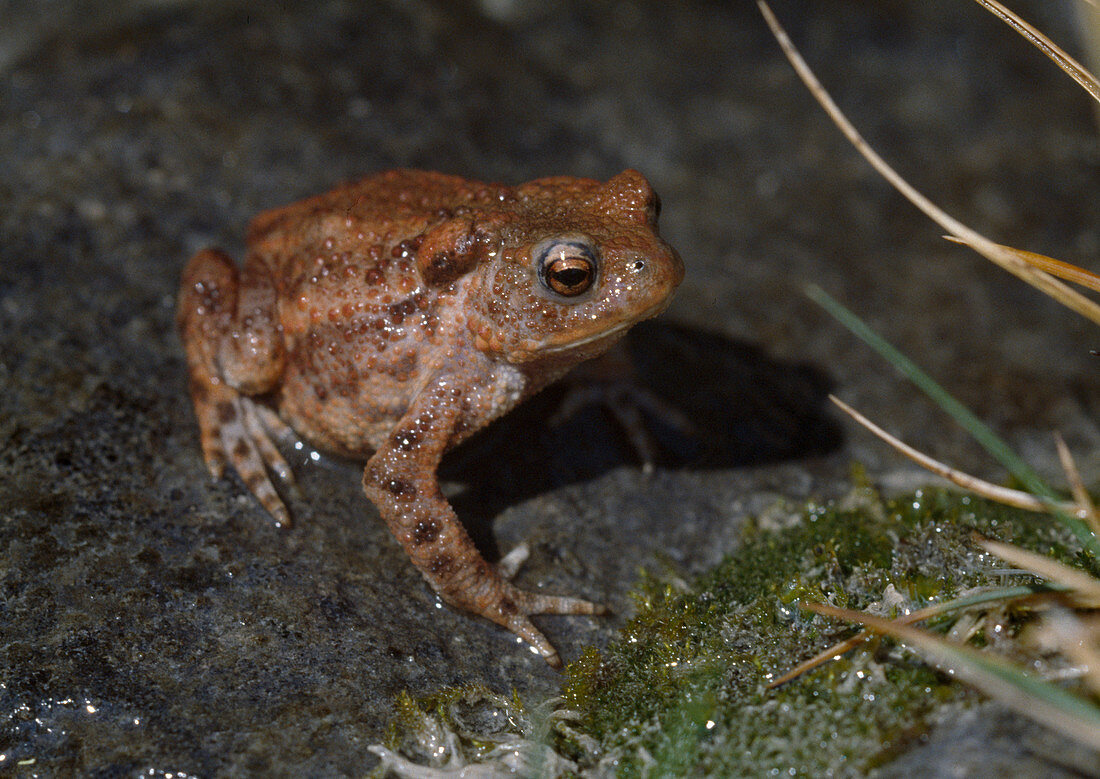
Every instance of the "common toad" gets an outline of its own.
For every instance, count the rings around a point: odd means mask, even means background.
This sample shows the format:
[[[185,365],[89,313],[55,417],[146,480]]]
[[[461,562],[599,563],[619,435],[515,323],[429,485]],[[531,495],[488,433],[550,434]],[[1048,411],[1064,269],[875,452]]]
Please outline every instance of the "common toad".
[[[366,461],[362,487],[410,558],[443,601],[497,622],[530,643],[554,668],[562,665],[557,651],[529,620],[531,613],[602,614],[602,607],[580,599],[527,592],[516,588],[479,554],[439,488],[435,469],[445,452],[583,360],[603,352],[633,324],[663,311],[684,273],[680,258],[657,234],[658,199],[643,175],[629,169],[605,183],[573,177],[544,178],[513,187],[422,171],[399,170],[378,174],[295,204],[261,213],[250,225],[243,269],[217,248],[197,252],[183,271],[178,316],[206,465],[217,479],[229,462],[279,526],[289,524],[289,515],[268,474],[290,481],[293,474],[272,440],[294,432],[315,446]]]

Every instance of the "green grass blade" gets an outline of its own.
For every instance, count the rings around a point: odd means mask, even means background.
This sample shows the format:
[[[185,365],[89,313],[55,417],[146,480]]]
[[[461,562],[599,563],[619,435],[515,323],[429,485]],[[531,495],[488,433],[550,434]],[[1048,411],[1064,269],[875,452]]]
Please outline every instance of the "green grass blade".
[[[1033,585],[1023,585],[993,589],[943,602],[938,605],[944,613],[987,603],[1011,601],[1030,596],[1054,592],[1064,592],[1067,588],[1057,584],[1045,583]]]
[[[805,292],[810,298],[893,365],[963,427],[984,448],[1024,485],[1027,490],[1038,497],[1053,501],[1057,497],[1040,476],[982,421],[913,362],[874,331],[860,318],[815,284],[806,285]],[[1074,533],[1084,548],[1090,550],[1094,556],[1100,557],[1100,542],[1084,522],[1061,512],[1054,511],[1054,515]]]

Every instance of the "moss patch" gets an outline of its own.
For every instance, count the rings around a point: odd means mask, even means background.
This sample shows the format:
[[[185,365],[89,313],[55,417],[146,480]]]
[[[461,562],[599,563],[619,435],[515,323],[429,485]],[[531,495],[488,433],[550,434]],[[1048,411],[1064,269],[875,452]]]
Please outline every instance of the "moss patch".
[[[637,613],[605,653],[591,649],[567,669],[562,701],[544,728],[523,729],[561,758],[558,769],[622,775],[840,775],[862,772],[883,763],[928,730],[933,713],[944,704],[974,695],[888,640],[872,642],[777,689],[767,691],[766,684],[800,662],[855,632],[855,627],[800,610],[799,603],[814,601],[890,614],[953,598],[974,587],[1011,584],[1013,579],[993,572],[1000,565],[971,542],[975,531],[1080,564],[1068,534],[1048,519],[969,497],[934,489],[885,502],[864,487],[836,506],[808,506],[795,526],[771,531],[750,523],[741,546],[722,563],[690,586],[673,577],[646,577],[635,595]],[[1008,608],[993,621],[974,620],[976,640],[1002,642],[1016,631]],[[983,635],[984,626],[996,623],[998,636]]]

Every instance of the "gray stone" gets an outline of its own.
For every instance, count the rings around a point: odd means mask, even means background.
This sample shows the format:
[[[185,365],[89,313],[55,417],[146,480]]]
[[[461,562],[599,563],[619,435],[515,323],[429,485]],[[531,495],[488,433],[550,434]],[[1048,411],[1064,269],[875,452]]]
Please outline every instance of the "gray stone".
[[[9,1],[0,10],[0,753],[29,774],[359,775],[377,762],[367,748],[381,739],[394,695],[475,681],[536,700],[555,693],[560,678],[499,628],[440,607],[363,497],[355,464],[299,457],[294,528],[279,532],[235,477],[212,483],[202,464],[172,317],[179,270],[191,252],[213,243],[239,254],[249,216],[376,170],[407,165],[508,182],[557,173],[605,178],[628,166],[644,170],[664,199],[663,232],[684,256],[689,274],[671,311],[631,342],[644,381],[683,407],[698,429],[693,437],[654,424],[662,456],[648,477],[598,408],[549,430],[550,395],[452,455],[445,474],[461,516],[490,555],[526,540],[533,549],[520,583],[609,602],[615,619],[545,618],[540,623],[567,659],[607,640],[631,607],[626,595],[642,566],[697,574],[734,544],[745,515],[844,493],[853,458],[884,479],[904,465],[857,431],[845,443],[821,399],[828,386],[919,448],[997,479],[1001,471],[903,380],[802,296],[811,280],[846,302],[1049,472],[1058,473],[1048,430],[1061,429],[1092,481],[1099,472],[1094,330],[1040,295],[953,245],[869,171],[805,94],[751,3],[329,2],[316,3]],[[1087,265],[1099,247],[1096,128],[1087,97],[1042,57],[974,5],[944,2],[787,2],[775,6],[825,83],[879,149],[945,208],[998,240]],[[1019,2],[1027,17],[1073,49],[1075,41],[1062,3]]]

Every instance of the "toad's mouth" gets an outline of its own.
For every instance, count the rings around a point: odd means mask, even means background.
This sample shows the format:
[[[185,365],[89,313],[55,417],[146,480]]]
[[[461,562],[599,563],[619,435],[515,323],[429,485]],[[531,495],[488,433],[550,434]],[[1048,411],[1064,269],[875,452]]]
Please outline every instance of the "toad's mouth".
[[[638,314],[611,327],[595,329],[588,334],[569,338],[558,343],[545,343],[537,350],[542,354],[556,354],[577,349],[607,341],[612,341],[623,335],[625,331],[642,321],[655,317],[664,311],[670,303],[672,296],[668,295],[662,300]]]

